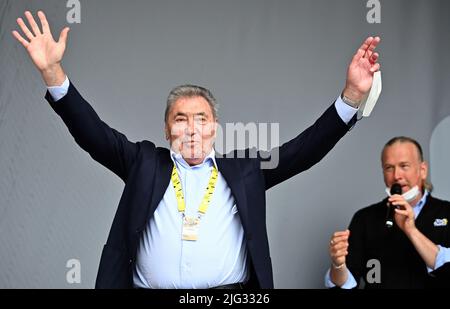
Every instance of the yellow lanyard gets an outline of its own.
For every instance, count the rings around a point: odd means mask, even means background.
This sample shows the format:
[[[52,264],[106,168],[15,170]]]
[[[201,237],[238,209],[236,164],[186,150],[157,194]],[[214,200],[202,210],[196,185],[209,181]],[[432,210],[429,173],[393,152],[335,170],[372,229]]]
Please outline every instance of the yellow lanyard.
[[[218,172],[215,166],[213,167],[206,191],[202,201],[198,210],[198,213],[205,214],[209,206],[212,196],[213,195],[218,178]],[[178,211],[184,213],[186,208],[182,188],[181,182],[177,170],[175,163],[172,172],[171,178],[175,192],[178,205]]]

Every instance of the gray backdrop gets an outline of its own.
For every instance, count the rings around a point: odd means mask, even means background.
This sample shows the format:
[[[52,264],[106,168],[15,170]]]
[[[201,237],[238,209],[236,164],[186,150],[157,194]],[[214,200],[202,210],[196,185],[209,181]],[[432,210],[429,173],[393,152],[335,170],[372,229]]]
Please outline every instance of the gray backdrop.
[[[247,0],[131,1],[81,0],[81,23],[70,25],[69,42],[63,65],[70,78],[106,123],[127,135],[130,140],[149,139],[161,146],[166,146],[163,131],[163,113],[166,96],[173,86],[183,83],[201,84],[211,89],[221,103],[220,122],[280,122],[280,142],[285,142],[310,125],[333,101],[343,89],[347,65],[356,49],[368,35],[377,34],[382,37],[380,49],[383,78],[383,92],[371,118],[361,121],[332,151],[325,159],[308,171],[267,192],[268,213],[267,219],[276,288],[323,288],[323,276],[329,264],[327,249],[330,234],[337,229],[345,229],[354,211],[385,197],[379,158],[381,146],[393,135],[411,135],[422,143],[427,158],[431,158],[431,174],[438,196],[450,199],[449,172],[450,93],[449,32],[450,1],[400,0],[382,1],[381,24],[369,24],[366,20],[366,0],[327,1],[323,0]],[[45,87],[23,48],[10,34],[17,27],[14,20],[26,10],[45,10],[56,37],[66,24],[67,1],[50,1],[0,0],[0,288],[93,288],[101,251],[123,188],[120,180],[93,160],[77,146],[62,123],[43,98]],[[81,284],[69,284],[66,280],[66,261],[77,258],[81,263]]]

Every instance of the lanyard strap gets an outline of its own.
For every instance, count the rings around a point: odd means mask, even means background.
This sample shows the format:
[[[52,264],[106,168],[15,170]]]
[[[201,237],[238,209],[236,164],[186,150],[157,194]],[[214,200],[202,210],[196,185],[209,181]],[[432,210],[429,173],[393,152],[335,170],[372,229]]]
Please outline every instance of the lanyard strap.
[[[212,196],[213,195],[218,178],[218,171],[214,165],[213,167],[206,191],[198,210],[198,213],[205,214],[209,206]],[[175,192],[178,206],[178,211],[184,213],[186,208],[185,203],[181,182],[179,175],[177,171],[176,165],[174,164],[172,173],[171,178]]]

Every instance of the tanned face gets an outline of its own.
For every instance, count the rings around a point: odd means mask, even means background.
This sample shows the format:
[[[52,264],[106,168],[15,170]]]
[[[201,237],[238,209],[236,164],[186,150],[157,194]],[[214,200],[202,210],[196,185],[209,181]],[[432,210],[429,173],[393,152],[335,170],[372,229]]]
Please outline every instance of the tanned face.
[[[205,157],[211,152],[216,135],[217,125],[217,120],[214,116],[211,107],[204,97],[196,96],[194,97],[182,97],[175,102],[169,112],[166,122],[166,139],[170,141],[171,149],[176,152],[181,154],[187,163],[191,165],[196,165],[202,163]]]
[[[397,142],[392,145],[385,148],[382,155],[382,166],[385,185],[390,188],[395,183],[399,183],[402,187],[402,193],[406,192],[417,185],[419,188],[420,192],[423,192],[423,187],[427,176],[428,168],[427,164],[420,159],[419,153],[415,145],[409,142]],[[421,193],[414,203],[421,199]]]

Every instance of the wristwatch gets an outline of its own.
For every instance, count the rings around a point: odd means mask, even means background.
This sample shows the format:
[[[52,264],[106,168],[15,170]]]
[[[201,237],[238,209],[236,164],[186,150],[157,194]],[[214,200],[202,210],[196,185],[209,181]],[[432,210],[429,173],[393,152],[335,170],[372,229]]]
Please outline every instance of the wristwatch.
[[[361,102],[354,101],[350,99],[347,97],[342,93],[341,97],[343,102],[352,107],[357,109],[359,106]]]
[[[345,262],[339,265],[334,264],[334,262],[332,262],[332,265],[334,269],[340,269],[344,267],[345,266]]]

